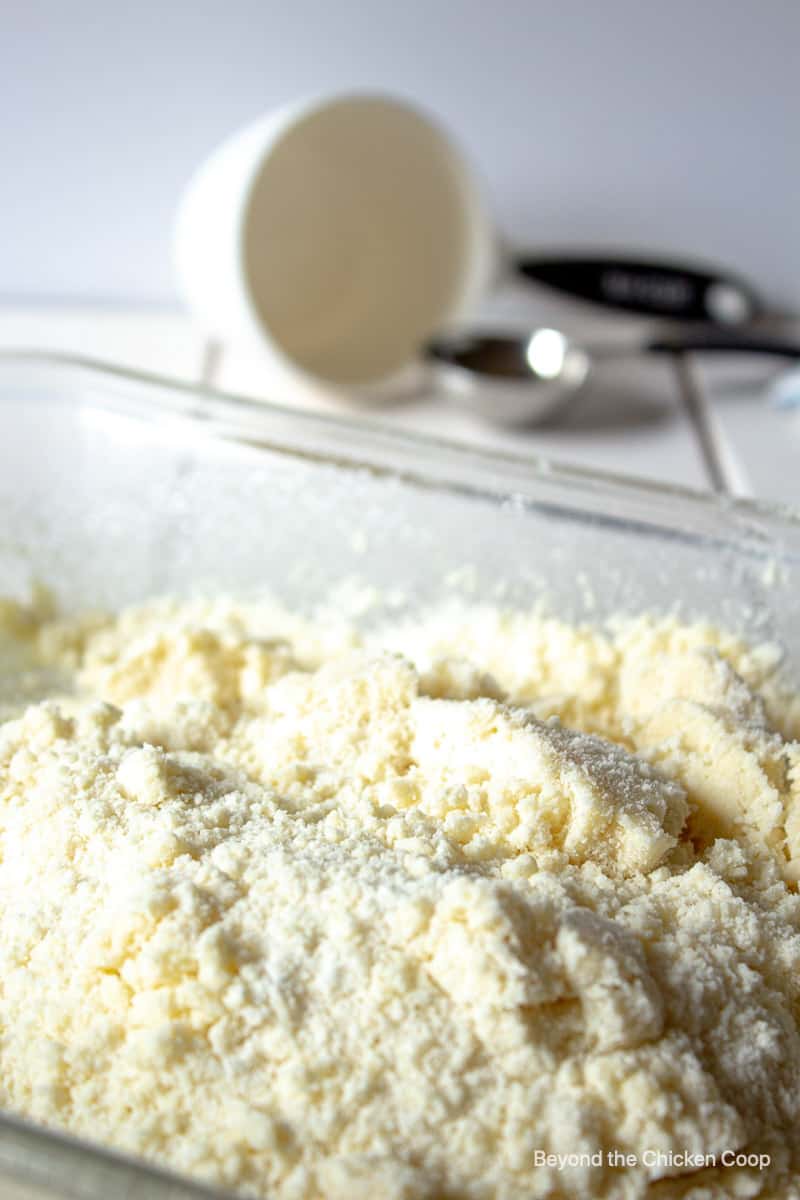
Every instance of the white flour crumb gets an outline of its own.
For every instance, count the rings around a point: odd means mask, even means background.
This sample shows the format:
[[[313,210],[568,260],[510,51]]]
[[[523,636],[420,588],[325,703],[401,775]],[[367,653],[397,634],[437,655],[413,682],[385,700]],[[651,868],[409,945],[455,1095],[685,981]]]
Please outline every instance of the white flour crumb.
[[[779,681],[775,648],[751,648],[715,627],[643,620],[608,631],[494,609],[452,609],[368,635],[222,599],[201,605],[163,601],[110,618],[63,620],[8,604],[0,608],[0,643],[21,662],[60,672],[61,688],[0,726],[0,1100],[5,1107],[250,1195],[287,1200],[484,1200],[793,1197],[800,1168],[800,747],[800,700]],[[762,1156],[758,1166],[734,1161],[737,1153]],[[613,1152],[631,1156],[632,1165],[610,1166]]]

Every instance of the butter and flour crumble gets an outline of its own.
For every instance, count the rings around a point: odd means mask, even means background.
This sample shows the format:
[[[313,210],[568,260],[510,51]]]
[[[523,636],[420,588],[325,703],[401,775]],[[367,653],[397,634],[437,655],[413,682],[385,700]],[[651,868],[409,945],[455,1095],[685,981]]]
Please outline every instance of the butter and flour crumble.
[[[0,725],[0,1106],[250,1195],[285,1200],[613,1200],[751,1197],[791,1200],[800,1189],[800,698],[779,680],[775,648],[748,646],[714,627],[643,619],[605,630],[495,609],[452,610],[369,635],[312,624],[273,609],[217,602],[158,602],[117,615],[67,620],[7,602],[0,609],[0,656],[15,663],[20,685]],[[52,695],[28,704],[26,673],[52,672]]]

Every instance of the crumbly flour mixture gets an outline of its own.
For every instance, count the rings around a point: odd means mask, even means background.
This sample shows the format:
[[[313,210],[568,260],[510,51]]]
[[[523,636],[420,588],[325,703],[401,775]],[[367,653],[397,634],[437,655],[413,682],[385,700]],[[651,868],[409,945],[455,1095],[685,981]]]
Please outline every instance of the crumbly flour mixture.
[[[0,1105],[251,1195],[287,1200],[483,1200],[789,1197],[800,1196],[800,717],[800,699],[778,681],[775,649],[748,647],[715,628],[645,620],[604,630],[487,609],[450,611],[369,637],[222,600],[206,604],[156,603],[118,616],[69,621],[9,603],[0,611],[0,659],[17,662],[18,702],[0,728]],[[52,698],[25,708],[26,670],[52,670]]]

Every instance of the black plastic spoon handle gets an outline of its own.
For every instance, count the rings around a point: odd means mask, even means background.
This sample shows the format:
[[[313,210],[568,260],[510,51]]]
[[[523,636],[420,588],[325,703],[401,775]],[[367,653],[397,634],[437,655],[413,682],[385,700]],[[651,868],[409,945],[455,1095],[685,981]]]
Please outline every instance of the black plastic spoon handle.
[[[664,335],[645,342],[641,349],[651,353],[718,352],[773,356],[791,359],[800,359],[800,343],[774,338],[732,331],[727,334],[721,330],[708,329],[693,331],[685,330],[673,336]]]
[[[700,269],[680,264],[620,257],[594,257],[548,256],[519,258],[516,263],[517,272],[528,279],[605,306],[634,313],[730,326],[742,325],[752,320],[761,311],[758,299],[749,285],[731,274]]]

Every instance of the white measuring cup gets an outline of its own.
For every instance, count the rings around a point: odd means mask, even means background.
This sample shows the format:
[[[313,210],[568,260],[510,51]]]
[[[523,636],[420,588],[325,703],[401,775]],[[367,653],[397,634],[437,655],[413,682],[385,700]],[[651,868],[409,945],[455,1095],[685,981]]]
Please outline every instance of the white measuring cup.
[[[205,331],[221,339],[257,345],[279,395],[290,395],[291,386],[322,385],[327,393],[366,394],[415,363],[426,340],[469,315],[492,284],[503,261],[496,235],[475,178],[449,136],[427,115],[407,102],[379,94],[349,94],[318,98],[290,105],[252,124],[226,141],[196,172],[179,206],[174,243],[179,288]]]

